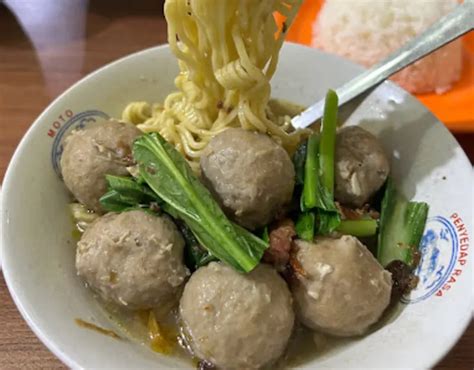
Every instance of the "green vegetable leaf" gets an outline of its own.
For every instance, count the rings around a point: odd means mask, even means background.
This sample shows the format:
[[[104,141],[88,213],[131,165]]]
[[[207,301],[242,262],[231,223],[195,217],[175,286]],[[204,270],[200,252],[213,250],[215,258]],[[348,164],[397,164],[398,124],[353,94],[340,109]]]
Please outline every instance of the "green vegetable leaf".
[[[237,227],[229,221],[210,193],[201,183],[194,174],[184,158],[166,140],[156,133],[144,135],[135,141],[133,149],[133,155],[139,166],[140,174],[151,188],[167,205],[166,212],[170,208],[175,216],[183,220],[189,227],[200,244],[214,256],[242,272],[249,272],[258,264],[267,246],[265,242],[243,228]]]
[[[124,177],[120,176],[106,175],[106,180],[110,189],[112,189],[119,193],[122,199],[122,200],[131,202],[133,205],[133,202],[141,204],[146,203],[150,201],[155,201],[159,198],[157,196],[149,187],[139,183],[132,177]]]
[[[99,199],[100,203],[102,207],[105,211],[112,212],[121,212],[130,207],[131,204],[122,200],[120,193],[114,190],[110,190]]]
[[[106,175],[106,180],[108,184],[109,191],[100,198],[100,202],[104,210],[111,212],[121,212],[132,209],[148,209],[154,204],[159,204],[163,202],[158,197],[147,185],[137,183],[135,179],[131,177],[116,176],[110,175]]]
[[[380,223],[380,231],[378,239],[377,259],[384,266],[395,260],[399,260],[413,267],[415,261],[414,256],[414,252],[418,250],[425,226],[429,209],[428,203],[420,202],[408,202],[404,196],[398,192],[392,179],[389,178],[387,184],[382,204]]]

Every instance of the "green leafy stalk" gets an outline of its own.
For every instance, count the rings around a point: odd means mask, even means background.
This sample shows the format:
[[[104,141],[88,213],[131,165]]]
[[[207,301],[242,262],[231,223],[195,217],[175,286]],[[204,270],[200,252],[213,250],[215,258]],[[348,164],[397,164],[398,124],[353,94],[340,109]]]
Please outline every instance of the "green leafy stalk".
[[[306,212],[300,214],[295,224],[296,233],[300,239],[311,241],[313,240],[315,233],[315,220],[316,218],[314,212]]]
[[[103,209],[108,212],[122,212],[126,210],[132,206],[131,204],[122,200],[120,193],[114,190],[110,190],[99,199],[100,203]]]
[[[391,262],[395,260],[399,260],[413,267],[415,261],[414,254],[418,249],[426,223],[429,208],[428,204],[421,202],[408,202],[405,197],[398,192],[392,179],[389,178],[382,203],[380,223],[380,232],[378,238],[378,243],[377,258],[382,265],[386,266]]]
[[[304,177],[304,183],[301,204],[301,210],[305,211],[317,208],[328,211],[337,211],[334,202],[332,193],[325,187],[322,181],[323,176],[321,175],[319,158],[320,148],[320,135],[316,133],[309,137],[307,147]]]
[[[336,230],[342,234],[351,235],[357,237],[367,237],[375,235],[377,231],[378,224],[376,220],[372,219],[361,219],[359,220],[342,220],[338,226]]]
[[[232,224],[234,228],[248,244],[256,244],[259,246],[258,250],[262,249],[262,252],[257,255],[253,254],[251,255],[255,257],[253,258],[257,258],[260,260],[263,254],[263,253],[269,245],[269,234],[268,237],[268,242],[264,240],[256,235],[250,232],[246,229],[239,225],[234,223],[232,223]]]
[[[318,233],[323,234],[328,234],[336,229],[339,225],[341,221],[339,213],[334,202],[334,177],[335,155],[335,147],[337,123],[338,103],[338,95],[332,90],[328,90],[326,97],[321,128],[321,135],[319,147],[319,164],[320,188],[319,197],[320,201],[318,205],[319,210],[318,215],[319,226]]]
[[[304,181],[301,202],[301,207],[302,211],[313,209],[318,206],[318,190],[320,190],[319,177],[318,149],[319,147],[319,134],[313,134],[308,138],[306,154],[306,160],[304,166]]]
[[[135,181],[135,179],[131,177],[124,177],[120,176],[106,175],[106,180],[108,184],[109,188],[114,190],[121,194],[122,198],[130,200],[130,202],[134,201],[138,201],[140,203],[152,200],[156,200],[157,196],[151,190],[151,189]]]
[[[132,209],[143,208],[145,209],[150,207],[153,203],[160,204],[162,203],[161,199],[145,184],[140,184],[133,178],[120,176],[106,175],[106,180],[108,184],[109,191],[100,198],[100,202],[104,210],[111,212],[121,212]]]
[[[319,156],[321,180],[326,190],[332,197],[334,192],[334,176],[335,154],[336,131],[337,127],[338,97],[334,90],[328,90],[325,101],[324,111],[322,120]]]
[[[314,134],[309,137],[307,145],[306,156],[306,160],[304,168],[304,181],[303,190],[301,198],[301,209],[304,213],[310,210],[315,210],[313,215],[318,225],[317,232],[320,234],[328,234],[336,229],[340,223],[340,216],[334,202],[334,176],[335,146],[337,123],[337,119],[338,97],[334,91],[329,90],[326,97],[324,112],[320,134]],[[301,221],[303,225],[307,225],[310,216],[303,216]],[[310,235],[309,230],[306,235]]]
[[[144,135],[135,141],[133,149],[134,158],[139,166],[140,173],[150,187],[167,205],[166,209],[170,208],[175,216],[183,220],[192,231],[198,242],[214,256],[242,272],[249,272],[258,264],[264,252],[268,245],[264,241],[242,228],[236,226],[229,221],[210,193],[201,183],[194,174],[184,158],[168,143],[159,135],[155,133]]]

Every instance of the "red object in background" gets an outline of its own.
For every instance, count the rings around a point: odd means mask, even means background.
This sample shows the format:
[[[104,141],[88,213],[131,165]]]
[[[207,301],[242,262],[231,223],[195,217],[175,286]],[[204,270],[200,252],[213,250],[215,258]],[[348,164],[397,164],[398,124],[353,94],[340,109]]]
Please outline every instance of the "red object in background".
[[[463,71],[460,80],[454,85],[452,89],[442,95],[432,94],[417,95],[417,98],[432,112],[454,132],[469,132],[474,133],[474,32],[472,31],[463,37],[464,53],[464,58]],[[305,0],[293,24],[289,30],[286,40],[310,46],[312,41],[313,26],[324,0]],[[282,21],[281,17],[277,17],[277,20]]]

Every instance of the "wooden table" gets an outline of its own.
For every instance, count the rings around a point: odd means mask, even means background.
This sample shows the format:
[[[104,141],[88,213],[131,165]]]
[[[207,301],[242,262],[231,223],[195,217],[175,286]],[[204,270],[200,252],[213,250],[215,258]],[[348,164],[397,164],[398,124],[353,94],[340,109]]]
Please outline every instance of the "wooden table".
[[[53,99],[79,79],[101,66],[127,54],[152,46],[166,42],[166,26],[162,13],[162,4],[156,0],[129,1],[125,0],[103,0],[99,1],[75,0],[10,0],[0,1],[0,180],[2,180],[13,151],[29,126],[39,114]],[[65,368],[37,339],[20,316],[13,303],[1,275],[0,283],[0,369],[17,368]],[[461,340],[440,364],[439,368],[474,369],[474,326],[472,322]],[[473,162],[474,160],[474,135],[456,135]]]

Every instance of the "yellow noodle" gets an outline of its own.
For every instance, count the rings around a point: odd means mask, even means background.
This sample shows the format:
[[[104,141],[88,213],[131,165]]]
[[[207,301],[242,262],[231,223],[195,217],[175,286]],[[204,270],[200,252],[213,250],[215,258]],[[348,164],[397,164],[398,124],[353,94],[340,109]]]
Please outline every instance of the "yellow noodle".
[[[123,120],[136,124],[138,128],[146,132],[158,132],[186,156],[193,168],[197,169],[200,156],[212,137],[230,127],[240,127],[265,133],[271,136],[291,153],[300,141],[302,132],[294,132],[286,117],[279,117],[272,113],[268,103],[271,91],[270,80],[274,74],[285,33],[283,29],[279,30],[274,19],[274,13],[279,12],[286,18],[285,30],[291,23],[303,0],[165,0],[165,14],[168,24],[168,40],[171,50],[179,60],[180,73],[174,81],[178,91],[169,95],[162,105],[152,105],[142,102],[133,102],[126,107],[122,116]]]

